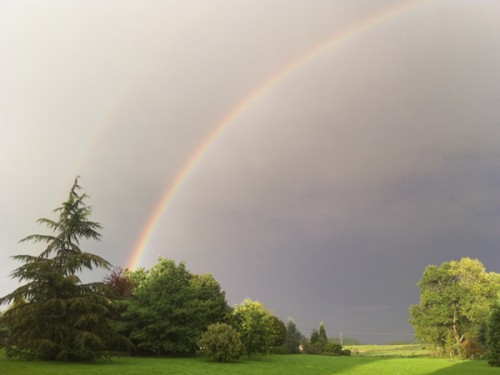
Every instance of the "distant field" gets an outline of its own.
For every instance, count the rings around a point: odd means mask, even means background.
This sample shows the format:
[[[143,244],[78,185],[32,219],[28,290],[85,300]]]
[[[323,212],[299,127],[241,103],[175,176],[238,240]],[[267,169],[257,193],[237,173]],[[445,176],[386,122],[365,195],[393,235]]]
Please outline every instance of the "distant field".
[[[402,358],[364,357],[360,356],[350,357],[317,356],[309,355],[273,355],[255,360],[245,360],[236,363],[222,364],[210,361],[204,358],[117,358],[109,361],[86,364],[31,362],[6,359],[4,355],[0,352],[0,374],[5,375],[134,375],[157,375],[161,374],[176,375],[276,375],[332,375],[336,374],[349,375],[473,375],[481,374],[490,375],[500,375],[500,368],[493,368],[484,361],[463,361],[451,362],[445,359],[419,358]]]
[[[424,357],[430,355],[430,350],[423,345],[417,344],[402,344],[400,345],[358,345],[348,346],[344,347],[351,350],[353,356],[367,356],[374,357],[372,356],[383,357]]]

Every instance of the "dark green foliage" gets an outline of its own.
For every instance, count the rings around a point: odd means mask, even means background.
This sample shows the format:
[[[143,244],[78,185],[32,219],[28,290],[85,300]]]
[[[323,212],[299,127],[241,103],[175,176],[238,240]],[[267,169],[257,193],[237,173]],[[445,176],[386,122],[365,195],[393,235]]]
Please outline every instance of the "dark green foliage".
[[[320,335],[318,330],[314,329],[313,329],[310,336],[310,344],[315,344],[319,342],[320,340]]]
[[[341,355],[350,355],[350,351],[344,351],[339,341],[335,339],[328,339],[325,326],[323,322],[320,322],[319,330],[313,329],[311,333],[310,341],[304,344],[304,352],[310,354],[318,354]]]
[[[348,350],[344,350],[342,346],[338,343],[330,339],[325,342],[321,339],[315,343],[307,342],[304,343],[304,349],[303,349],[306,354],[313,354],[320,355],[318,354],[333,355],[349,355],[352,353]]]
[[[487,325],[486,342],[488,350],[489,363],[493,366],[500,366],[500,302],[497,300],[493,307],[490,315],[488,321]]]
[[[303,345],[303,349],[304,353],[309,354],[313,354],[318,355],[322,354],[324,350],[324,346],[318,341],[314,342],[316,343],[311,343],[310,341],[308,342],[307,342]]]
[[[341,355],[344,356],[350,356],[351,354],[351,350],[349,349],[342,349],[341,351]]]
[[[198,344],[202,352],[206,353],[211,358],[221,362],[226,362],[239,359],[243,353],[244,349],[238,333],[232,326],[224,323],[215,323],[208,326],[207,331],[203,332],[199,341]]]
[[[169,354],[185,354],[194,353],[197,348],[196,343],[201,334],[210,324],[222,321],[230,311],[225,299],[225,293],[221,291],[219,283],[210,275],[199,275],[191,274],[182,262],[177,265],[171,260],[160,258],[158,263],[148,271],[141,269],[130,273],[129,277],[134,286],[133,294],[128,304],[128,308],[122,317],[123,321],[124,333],[128,334],[140,352],[158,355]]]
[[[118,301],[118,308],[112,313],[113,321],[111,322],[113,329],[117,332],[125,332],[124,324],[121,316],[126,312],[132,295],[133,288],[133,284],[129,276],[128,270],[124,272],[121,268],[117,268],[104,278],[104,282],[107,286],[110,292],[110,295]]]
[[[311,333],[309,344],[305,346],[305,351],[314,354],[320,354],[325,352],[325,347],[328,341],[325,327],[323,321],[320,324],[319,330],[313,329]]]
[[[326,332],[326,330],[325,326],[323,322],[320,323],[319,332],[319,339],[324,342],[326,343],[327,339],[328,340]]]
[[[285,344],[275,347],[272,348],[271,353],[274,354],[285,355],[290,354],[290,353],[286,344]]]
[[[318,341],[324,352],[326,352],[326,346],[328,342],[328,338],[326,333],[326,329],[324,324],[325,323],[321,322],[319,328],[319,341]]]
[[[339,355],[341,355],[343,350],[341,345],[331,340],[329,340],[326,344],[324,348],[324,352],[328,354]]]
[[[300,347],[303,336],[298,329],[294,321],[290,319],[287,324],[286,329],[286,336],[285,345],[288,351],[288,353],[295,354],[300,352]]]
[[[67,201],[54,211],[60,214],[58,221],[42,218],[37,221],[52,230],[53,235],[37,234],[26,237],[21,242],[45,243],[47,248],[38,256],[22,255],[12,257],[24,264],[12,272],[11,276],[27,283],[0,299],[0,303],[13,303],[5,313],[2,321],[9,329],[6,351],[8,356],[32,359],[84,361],[107,357],[118,347],[127,348],[130,343],[124,338],[116,334],[109,324],[109,320],[118,307],[117,303],[110,295],[109,290],[104,283],[82,283],[76,273],[85,269],[91,270],[95,267],[109,269],[109,263],[97,255],[82,251],[79,246],[80,240],[100,240],[100,234],[96,231],[101,228],[100,224],[88,220],[93,209],[85,204],[86,194],[78,195],[78,180],[75,180]]]
[[[6,325],[3,319],[3,315],[4,315],[1,311],[0,314],[0,349],[6,346],[8,335],[8,330]]]
[[[225,321],[232,310],[228,305],[225,296],[225,292],[221,290],[220,284],[214,278],[211,274],[192,274],[191,281],[191,285],[194,291],[194,300],[192,303],[195,322],[193,322],[200,332],[205,331],[209,324]]]
[[[284,322],[282,321],[277,317],[273,315],[271,316],[272,334],[273,336],[271,345],[273,349],[281,346],[284,345],[286,338],[287,331]]]

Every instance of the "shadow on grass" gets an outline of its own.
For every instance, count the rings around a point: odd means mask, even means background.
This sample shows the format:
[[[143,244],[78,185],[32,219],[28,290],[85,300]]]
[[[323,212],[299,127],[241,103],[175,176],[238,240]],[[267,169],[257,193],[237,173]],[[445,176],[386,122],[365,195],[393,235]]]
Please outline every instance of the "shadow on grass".
[[[441,369],[428,375],[484,375],[494,375],[492,374],[499,375],[500,373],[500,367],[494,367],[489,365],[486,360],[468,360],[464,361],[457,361],[449,367]]]
[[[141,375],[145,374],[152,375],[160,374],[181,375],[280,375],[284,374],[291,375],[389,375],[397,374],[420,375],[473,375],[477,374],[494,375],[500,375],[500,369],[489,366],[486,361],[464,361],[450,362],[443,359],[419,358],[354,357],[341,357],[299,354],[300,355],[273,355],[249,359],[245,358],[238,362],[226,363],[219,363],[204,357],[175,358],[141,357],[120,357],[114,358],[110,361],[98,361],[90,363],[66,363],[14,360],[6,358],[0,350],[0,375],[7,375],[13,374],[20,375],[26,374],[33,375],[84,375]]]
[[[0,355],[0,374],[5,375],[15,374],[20,375],[24,374],[37,375],[64,375],[68,374],[77,375],[83,374],[88,375],[112,375],[119,374],[123,375],[164,374],[175,375],[179,374],[200,375],[279,375],[283,374],[292,375],[317,375],[350,374],[356,373],[355,367],[374,363],[381,360],[374,358],[338,357],[306,355],[272,355],[263,357],[250,359],[244,358],[240,362],[225,363],[216,362],[203,357],[181,358],[158,358],[124,357],[116,358],[111,361],[98,361],[86,364],[12,360]]]
[[[203,359],[204,365],[203,374],[211,374],[266,375],[279,375],[283,374],[292,375],[323,375],[346,374],[356,374],[355,368],[359,366],[364,366],[384,360],[377,358],[346,357],[299,354],[297,355],[273,355],[261,358],[257,360],[251,359],[244,359],[239,362],[222,364],[211,361],[207,359]]]

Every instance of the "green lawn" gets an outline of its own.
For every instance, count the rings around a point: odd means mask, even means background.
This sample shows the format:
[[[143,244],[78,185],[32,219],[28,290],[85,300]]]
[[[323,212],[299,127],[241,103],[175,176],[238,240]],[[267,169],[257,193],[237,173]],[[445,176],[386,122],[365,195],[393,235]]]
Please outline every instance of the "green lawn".
[[[431,351],[426,347],[422,345],[418,344],[401,344],[397,345],[359,345],[347,346],[344,348],[352,350],[352,355],[368,356],[385,357],[420,357],[429,356]]]
[[[339,357],[304,355],[273,355],[255,360],[245,360],[235,363],[223,364],[210,361],[204,358],[136,358],[130,357],[116,358],[111,361],[98,362],[89,364],[51,363],[34,361],[30,362],[17,360],[6,359],[2,352],[0,356],[0,374],[5,375],[76,375],[80,374],[91,375],[129,375],[133,374],[142,375],[166,374],[171,375],[227,375],[231,374],[246,375],[329,375],[338,374],[375,375],[379,374],[384,375],[422,375],[426,374],[445,375],[495,374],[500,375],[500,368],[493,368],[484,361],[463,361],[451,362],[445,359],[419,358],[388,358],[366,357]]]

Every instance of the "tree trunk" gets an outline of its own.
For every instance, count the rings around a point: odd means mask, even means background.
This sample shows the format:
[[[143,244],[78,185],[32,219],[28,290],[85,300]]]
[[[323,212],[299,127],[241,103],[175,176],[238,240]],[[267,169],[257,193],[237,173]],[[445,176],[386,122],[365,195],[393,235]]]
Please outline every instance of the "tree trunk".
[[[453,336],[455,340],[456,344],[456,348],[459,355],[461,358],[461,344],[462,338],[458,330],[458,323],[457,310],[456,305],[453,311]]]

